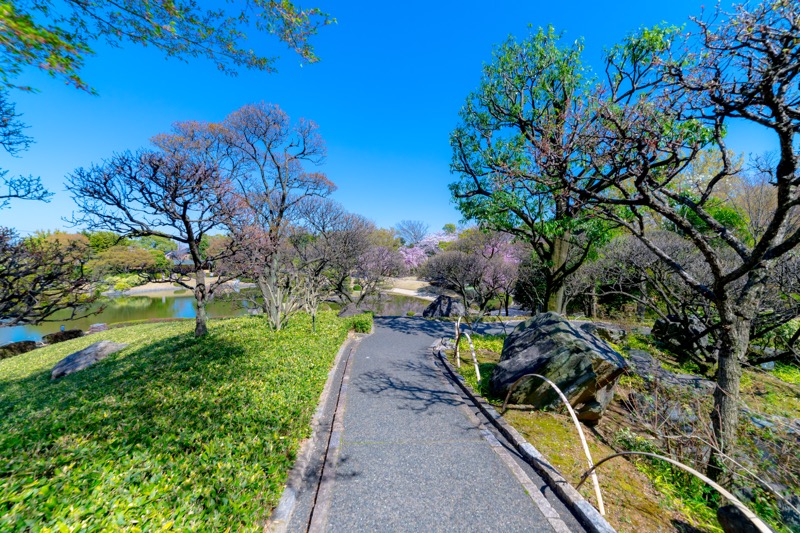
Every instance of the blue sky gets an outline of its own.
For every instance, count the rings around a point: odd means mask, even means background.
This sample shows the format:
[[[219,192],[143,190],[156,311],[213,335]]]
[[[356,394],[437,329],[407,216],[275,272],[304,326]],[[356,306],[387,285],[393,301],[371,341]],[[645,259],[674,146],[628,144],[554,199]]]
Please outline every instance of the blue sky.
[[[339,186],[334,196],[351,211],[363,214],[385,228],[403,219],[425,220],[433,230],[461,218],[450,202],[447,186],[454,179],[449,172],[450,152],[448,138],[467,95],[478,86],[482,65],[491,59],[492,47],[511,34],[521,38],[537,27],[552,24],[569,39],[585,38],[585,62],[598,65],[603,50],[637,28],[663,22],[682,24],[701,11],[701,1],[682,0],[660,3],[641,1],[592,2],[588,1],[553,2],[500,0],[493,2],[404,2],[400,3],[328,2],[315,3],[338,19],[338,24],[323,28],[313,43],[322,62],[306,64],[274,42],[269,49],[281,56],[278,73],[242,72],[235,78],[222,74],[207,60],[169,61],[153,50],[132,45],[117,49],[96,45],[97,56],[89,58],[83,76],[100,94],[93,97],[31,70],[21,80],[41,90],[35,94],[12,94],[36,144],[16,159],[0,154],[0,167],[15,173],[39,175],[55,196],[50,203],[18,202],[0,213],[0,225],[15,227],[23,234],[40,229],[66,228],[62,219],[75,209],[64,187],[64,176],[78,167],[91,165],[116,152],[146,146],[151,136],[168,130],[173,122],[185,120],[219,120],[242,105],[261,100],[278,104],[294,118],[304,117],[317,122],[329,148],[327,162],[321,169]],[[770,148],[771,139],[755,127],[732,127],[729,143],[735,151],[759,153]]]

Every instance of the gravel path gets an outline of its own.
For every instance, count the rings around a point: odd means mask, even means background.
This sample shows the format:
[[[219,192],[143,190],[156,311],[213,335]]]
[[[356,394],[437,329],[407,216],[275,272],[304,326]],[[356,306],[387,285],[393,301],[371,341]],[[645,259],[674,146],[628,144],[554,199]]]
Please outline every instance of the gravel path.
[[[335,471],[326,473],[328,487],[326,501],[316,501],[317,509],[324,509],[321,529],[328,531],[580,531],[575,520],[532,470],[474,416],[475,408],[469,407],[436,366],[429,348],[433,341],[443,336],[451,336],[452,324],[427,321],[416,318],[376,318],[376,333],[362,341],[352,359],[348,386],[344,398],[344,423]]]

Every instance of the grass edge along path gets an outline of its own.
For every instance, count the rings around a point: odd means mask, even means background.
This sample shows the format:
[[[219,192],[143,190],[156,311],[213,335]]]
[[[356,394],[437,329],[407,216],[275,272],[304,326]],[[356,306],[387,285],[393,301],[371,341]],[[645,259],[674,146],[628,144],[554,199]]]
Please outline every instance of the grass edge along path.
[[[320,313],[314,333],[309,317],[299,317],[282,332],[270,332],[260,317],[245,317],[210,322],[210,335],[196,340],[191,334],[193,324],[184,322],[144,324],[111,330],[39,349],[0,362],[0,530],[72,531],[259,530],[278,501],[302,440],[310,435],[310,423],[333,360],[354,320],[338,319],[334,313]],[[127,348],[90,368],[51,383],[49,374],[53,365],[65,356],[103,339],[130,344]]]

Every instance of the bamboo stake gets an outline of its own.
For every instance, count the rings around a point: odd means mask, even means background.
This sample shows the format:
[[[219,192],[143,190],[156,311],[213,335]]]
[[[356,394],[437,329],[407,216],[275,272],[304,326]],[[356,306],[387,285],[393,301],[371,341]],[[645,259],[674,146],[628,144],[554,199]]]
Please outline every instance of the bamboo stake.
[[[474,347],[473,342],[468,332],[464,331],[463,334],[467,337],[469,344],[476,373],[478,385],[481,381],[481,377],[478,363]]]
[[[581,426],[576,414],[566,397],[557,385],[544,376],[537,374],[526,374],[513,383],[506,396],[503,406],[501,414],[506,411],[507,404],[511,394],[516,388],[522,380],[528,377],[537,377],[543,380],[553,388],[567,408],[576,427],[589,465],[593,484],[598,504],[598,509],[601,515],[605,516],[605,510],[598,479],[594,470],[594,466],[587,442]]]
[[[661,459],[697,477],[711,486],[731,502],[735,506],[740,509],[755,526],[763,533],[771,533],[771,529],[739,500],[732,494],[722,487],[698,471],[671,458],[647,452],[626,451],[617,453],[607,457],[601,460],[582,475],[581,480],[577,485],[576,489],[580,487],[585,481],[589,474],[594,474],[594,472],[600,465],[613,458],[626,455],[641,455]]]
[[[455,328],[456,333],[455,340],[455,359],[456,365],[459,369],[461,366],[461,361],[459,351],[459,346],[461,334],[460,325],[461,320],[462,316],[459,316],[456,323]]]

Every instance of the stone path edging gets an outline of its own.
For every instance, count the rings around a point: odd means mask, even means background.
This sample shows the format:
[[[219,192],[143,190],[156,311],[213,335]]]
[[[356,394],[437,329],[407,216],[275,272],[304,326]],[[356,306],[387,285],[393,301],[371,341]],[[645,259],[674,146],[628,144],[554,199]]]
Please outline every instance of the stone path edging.
[[[434,343],[431,347],[432,351],[436,354],[452,378],[488,419],[518,451],[525,460],[543,478],[547,481],[551,488],[568,507],[584,527],[595,533],[615,533],[616,531],[594,507],[573,487],[566,480],[553,465],[514,428],[506,422],[498,412],[482,397],[474,392],[464,379],[452,366],[442,348],[442,340]]]
[[[325,456],[328,448],[333,427],[334,420],[324,424],[322,419],[325,412],[325,408],[332,393],[337,393],[337,398],[333,406],[339,405],[338,397],[341,393],[341,388],[344,372],[337,379],[338,369],[347,362],[361,340],[374,332],[374,325],[369,334],[356,334],[344,341],[337,354],[332,365],[312,419],[312,435],[307,439],[303,443],[294,465],[289,473],[286,486],[280,500],[264,527],[264,531],[268,533],[285,533],[297,503],[297,496],[301,490],[308,490],[308,480],[314,467],[312,459],[317,454],[317,450],[321,447]],[[315,483],[321,483],[318,478]]]

